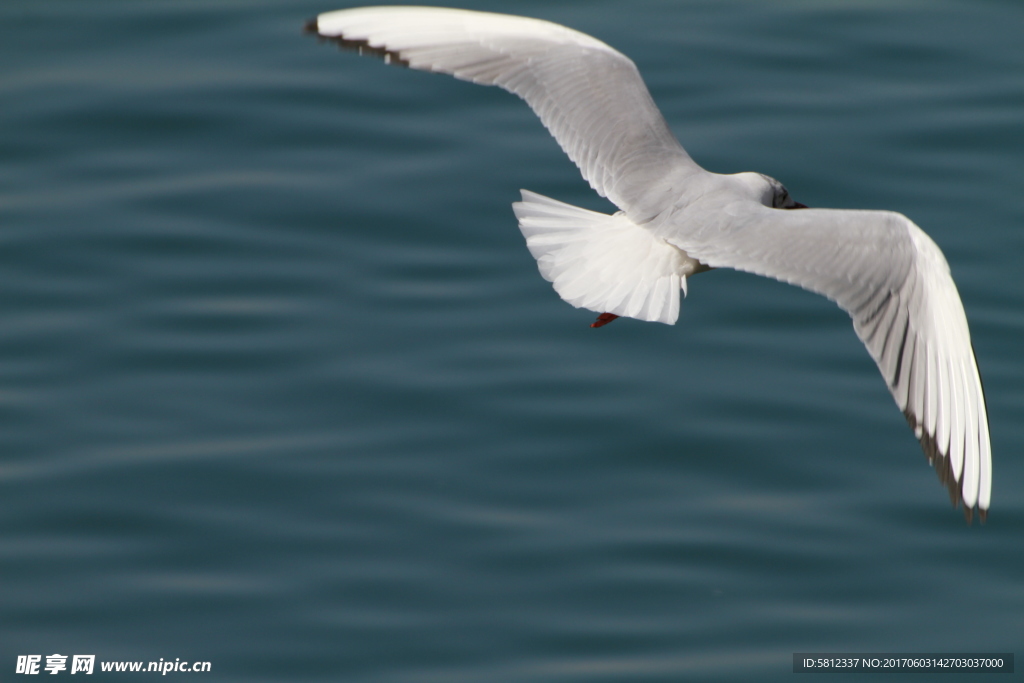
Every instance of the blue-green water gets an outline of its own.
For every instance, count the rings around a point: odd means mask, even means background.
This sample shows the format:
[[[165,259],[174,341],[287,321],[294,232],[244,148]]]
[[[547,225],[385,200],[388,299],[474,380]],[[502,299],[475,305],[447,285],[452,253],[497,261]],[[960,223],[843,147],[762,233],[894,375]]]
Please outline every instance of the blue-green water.
[[[1024,292],[1024,5],[1017,1],[467,2],[462,6],[549,18],[593,34],[633,57],[677,135],[699,164],[718,172],[760,170],[782,180],[797,199],[812,206],[898,209],[927,230],[947,254],[966,307],[988,396],[995,463],[993,505],[987,525],[968,527],[954,510],[844,314],[821,297],[748,275],[718,271],[694,279],[676,327],[625,320],[591,331],[592,314],[564,305],[536,272],[509,207],[521,186],[575,204],[606,210],[524,104],[508,94],[356,57],[301,36],[303,20],[339,5],[278,0],[31,1],[0,4],[0,567],[0,678],[13,679],[18,654],[95,654],[98,660],[209,660],[210,674],[168,674],[187,680],[401,682],[791,680],[793,651],[1019,652],[1024,625]],[[150,680],[154,674],[97,674],[98,680]]]

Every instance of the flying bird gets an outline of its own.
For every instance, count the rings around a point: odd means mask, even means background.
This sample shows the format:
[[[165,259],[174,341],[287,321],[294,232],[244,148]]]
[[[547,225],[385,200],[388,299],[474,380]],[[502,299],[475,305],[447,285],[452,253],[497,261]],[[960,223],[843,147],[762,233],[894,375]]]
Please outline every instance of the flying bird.
[[[551,22],[524,17],[444,8],[379,6],[323,13],[306,24],[307,32],[394,64],[506,89],[527,102],[595,191],[621,209],[613,215],[590,211],[525,190],[512,208],[541,274],[567,303],[600,313],[594,328],[621,316],[673,324],[689,277],[713,268],[731,268],[781,280],[828,297],[846,311],[955,505],[962,503],[969,522],[975,508],[984,522],[991,498],[991,450],[984,393],[961,300],[941,250],[915,223],[896,212],[808,208],[794,200],[780,182],[760,173],[715,174],[698,166],[675,138],[650,95],[635,64],[623,54],[591,36]]]

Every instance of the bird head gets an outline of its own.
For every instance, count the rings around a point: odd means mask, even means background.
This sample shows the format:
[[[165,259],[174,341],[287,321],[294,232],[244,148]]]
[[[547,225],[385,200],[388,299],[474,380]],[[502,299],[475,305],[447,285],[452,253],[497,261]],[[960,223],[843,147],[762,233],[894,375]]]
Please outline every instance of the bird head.
[[[779,209],[798,209],[807,208],[807,206],[792,199],[787,189],[778,181],[764,174],[749,172],[734,175],[753,193],[755,200],[768,207]]]

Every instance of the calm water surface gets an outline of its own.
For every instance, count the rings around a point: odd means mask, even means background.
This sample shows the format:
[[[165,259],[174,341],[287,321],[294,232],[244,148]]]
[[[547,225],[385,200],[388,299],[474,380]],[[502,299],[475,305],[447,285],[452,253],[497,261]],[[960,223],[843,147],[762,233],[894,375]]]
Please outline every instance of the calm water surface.
[[[790,680],[793,651],[1019,651],[1024,630],[1024,292],[1024,7],[1017,1],[462,2],[462,6],[546,17],[594,34],[634,58],[671,125],[696,161],[716,172],[756,170],[778,177],[809,206],[898,209],[925,228],[948,256],[967,310],[988,395],[995,462],[993,506],[988,525],[969,527],[953,509],[844,314],[821,297],[751,276],[718,270],[693,280],[676,327],[624,320],[596,332],[539,277],[509,209],[522,187],[590,208],[607,210],[525,106],[505,93],[339,53],[299,34],[304,19],[341,5],[303,0],[34,1],[0,4],[0,484],[2,488],[0,670],[7,681],[20,654],[95,654],[98,660],[209,660],[210,674],[168,674],[188,680],[404,682]]]

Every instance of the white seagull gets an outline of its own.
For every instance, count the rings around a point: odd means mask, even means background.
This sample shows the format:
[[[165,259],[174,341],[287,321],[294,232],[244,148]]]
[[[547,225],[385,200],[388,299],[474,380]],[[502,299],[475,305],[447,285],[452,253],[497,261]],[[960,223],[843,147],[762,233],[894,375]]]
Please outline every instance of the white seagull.
[[[810,209],[794,201],[780,182],[754,172],[725,175],[704,171],[680,146],[651,97],[633,61],[596,38],[554,23],[525,17],[444,8],[383,6],[349,9],[321,14],[307,24],[306,31],[400,66],[447,74],[483,85],[496,85],[525,99],[593,188],[621,209],[614,215],[599,214],[527,191],[513,207],[530,252],[537,260],[540,272],[567,303],[600,313],[596,327],[622,316],[674,324],[688,277],[712,268],[732,268],[784,281],[828,297],[846,311],[955,504],[962,502],[969,522],[976,507],[983,521],[991,500],[991,451],[985,400],[962,303],[941,250],[919,227],[901,214],[885,211]]]

